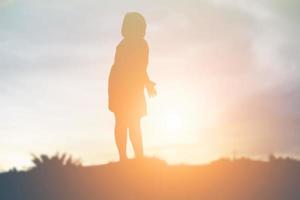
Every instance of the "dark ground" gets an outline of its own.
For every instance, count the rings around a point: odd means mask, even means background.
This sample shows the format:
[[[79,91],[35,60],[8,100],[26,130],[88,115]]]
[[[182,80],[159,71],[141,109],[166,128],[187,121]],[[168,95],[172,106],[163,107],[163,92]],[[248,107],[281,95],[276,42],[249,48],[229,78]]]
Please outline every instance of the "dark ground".
[[[243,158],[235,160],[221,159],[207,165],[192,166],[182,165],[168,165],[163,161],[152,158],[147,158],[143,160],[130,160],[125,163],[110,163],[105,165],[84,167],[78,166],[68,166],[36,167],[30,170],[24,172],[12,171],[0,174],[0,200],[101,200],[99,199],[109,200],[113,199],[120,200],[129,200],[133,199],[146,200],[190,200],[194,199],[217,200],[300,200],[300,162],[296,160],[271,157],[268,162],[258,161]]]

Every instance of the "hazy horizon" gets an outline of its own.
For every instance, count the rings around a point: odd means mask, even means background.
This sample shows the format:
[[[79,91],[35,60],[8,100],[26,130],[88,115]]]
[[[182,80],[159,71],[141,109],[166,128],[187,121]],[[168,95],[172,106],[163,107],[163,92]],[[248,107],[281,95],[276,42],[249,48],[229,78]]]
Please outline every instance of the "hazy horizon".
[[[238,156],[265,157],[271,152],[283,155],[300,156],[300,40],[299,36],[300,30],[300,2],[295,0],[284,1],[276,0],[263,0],[257,3],[249,0],[234,1],[230,0],[140,1],[55,0],[51,1],[26,0],[1,0],[0,5],[0,86],[0,171],[16,166],[20,168],[31,164],[30,154],[65,152],[72,154],[76,158],[81,158],[84,164],[97,164],[119,159],[113,137],[114,119],[107,107],[107,88],[108,74],[113,61],[116,46],[121,39],[120,28],[124,13],[136,10],[145,16],[147,23],[146,39],[150,48],[149,73],[151,77],[157,84],[158,98],[148,100],[148,116],[143,119],[145,155],[161,157],[171,163],[202,163],[224,156],[230,156],[234,150]]]

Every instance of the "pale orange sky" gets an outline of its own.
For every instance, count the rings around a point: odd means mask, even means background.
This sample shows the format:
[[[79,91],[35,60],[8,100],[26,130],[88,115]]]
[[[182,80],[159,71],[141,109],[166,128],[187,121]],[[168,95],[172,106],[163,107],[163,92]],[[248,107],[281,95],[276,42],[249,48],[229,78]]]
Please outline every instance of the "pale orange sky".
[[[120,28],[123,16],[127,11],[139,11],[145,16],[148,26],[146,38],[150,47],[149,75],[157,83],[158,97],[148,101],[148,115],[143,121],[145,151],[147,155],[160,157],[171,163],[202,163],[224,156],[231,156],[233,151],[242,156],[263,157],[272,152],[299,156],[299,93],[299,55],[300,50],[299,31],[299,3],[292,1],[263,0],[257,3],[249,0],[233,1],[229,0],[147,1],[56,0],[50,1],[26,0],[5,0],[0,2],[0,137],[0,170],[16,166],[20,168],[30,165],[30,153],[38,154],[43,153],[67,152],[81,159],[84,164],[96,164],[117,160],[117,153],[113,138],[114,118],[107,108],[107,89],[108,73],[113,60],[115,48],[121,39]]]

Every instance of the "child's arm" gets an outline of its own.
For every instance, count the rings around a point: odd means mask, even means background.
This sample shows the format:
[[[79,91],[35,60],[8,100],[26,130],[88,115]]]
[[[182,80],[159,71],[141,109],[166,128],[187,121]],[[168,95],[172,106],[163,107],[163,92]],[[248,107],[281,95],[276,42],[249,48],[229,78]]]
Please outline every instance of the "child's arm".
[[[156,83],[155,83],[149,79],[147,72],[146,75],[148,80],[146,84],[145,84],[149,97],[155,97],[157,94],[155,87]]]
[[[142,64],[144,67],[144,80],[145,86],[147,90],[149,96],[152,97],[156,96],[157,94],[157,92],[155,88],[156,83],[150,80],[150,79],[147,72],[148,61],[149,49],[147,43],[148,42],[145,42],[143,47],[142,56],[143,59],[140,59],[144,62]]]

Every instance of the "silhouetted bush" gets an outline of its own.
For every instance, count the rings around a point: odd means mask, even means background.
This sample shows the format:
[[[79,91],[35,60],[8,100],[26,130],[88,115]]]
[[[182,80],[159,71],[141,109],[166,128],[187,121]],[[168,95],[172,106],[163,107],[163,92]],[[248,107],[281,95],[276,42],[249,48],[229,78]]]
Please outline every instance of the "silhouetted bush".
[[[30,170],[51,170],[65,168],[69,168],[80,167],[81,165],[81,161],[77,159],[74,159],[72,156],[65,153],[60,154],[58,153],[52,156],[48,156],[43,154],[39,156],[32,155],[33,157],[32,162],[34,163],[34,167]]]

